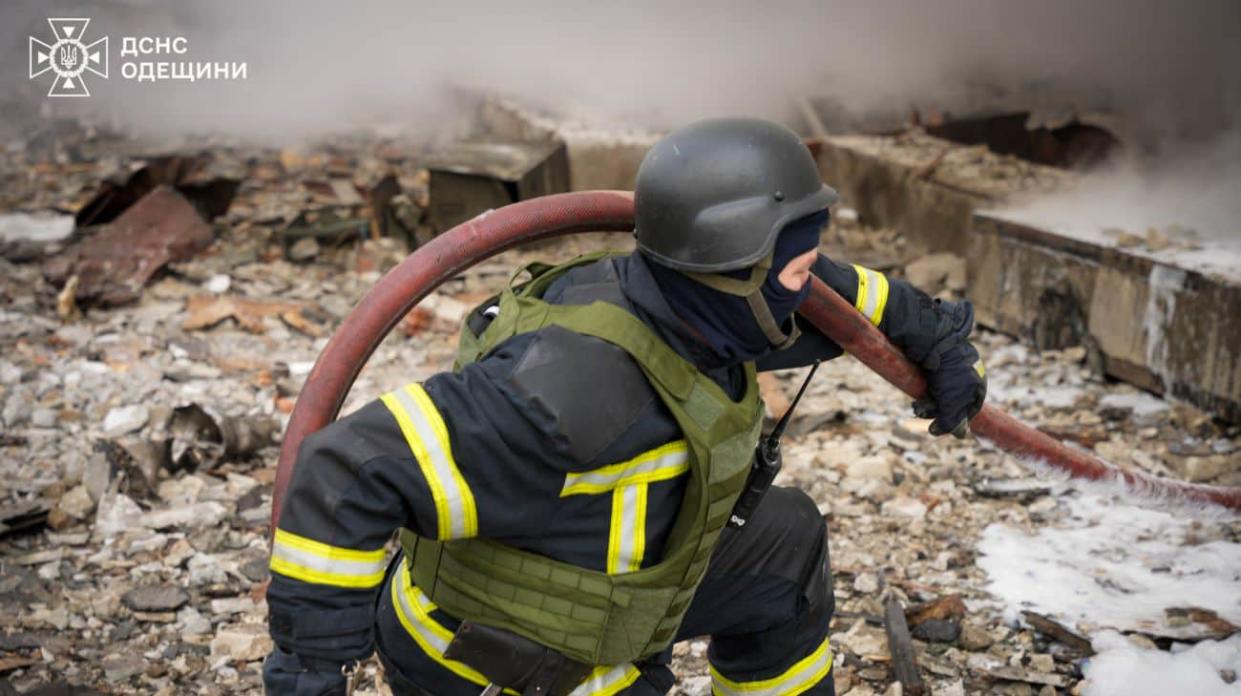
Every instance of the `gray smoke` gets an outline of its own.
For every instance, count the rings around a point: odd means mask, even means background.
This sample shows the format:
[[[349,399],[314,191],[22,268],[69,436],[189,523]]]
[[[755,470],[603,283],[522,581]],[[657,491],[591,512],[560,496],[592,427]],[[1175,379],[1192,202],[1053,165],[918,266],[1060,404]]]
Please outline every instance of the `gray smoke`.
[[[13,116],[25,105],[63,113],[92,112],[127,129],[155,132],[214,131],[272,141],[382,124],[434,136],[459,131],[470,117],[468,94],[491,93],[510,97],[529,107],[598,124],[665,129],[706,115],[753,114],[798,124],[794,99],[806,95],[826,96],[857,110],[927,106],[958,113],[997,104],[1051,106],[1114,114],[1124,140],[1142,157],[1166,158],[1170,145],[1181,150],[1227,135],[1241,123],[1241,4],[1232,0],[1121,0],[1013,2],[997,0],[872,0],[848,1],[774,0],[765,3],[637,0],[622,3],[376,0],[361,2],[213,0],[209,3],[121,0],[86,3],[7,0],[0,8],[0,52],[14,69],[1,78],[0,115]],[[46,100],[47,84],[25,80],[26,35],[47,35],[47,16],[91,16],[90,34],[112,37],[112,77],[88,100]],[[120,36],[179,35],[189,38],[189,60],[246,61],[249,79],[243,82],[134,84],[121,78]],[[1211,162],[1237,181],[1235,162]]]
[[[789,119],[796,96],[829,94],[851,105],[933,104],[951,109],[1009,94],[1054,91],[1083,108],[1112,107],[1139,131],[1178,137],[1210,135],[1235,124],[1241,101],[1235,70],[1241,66],[1241,4],[1228,0],[1201,0],[1191,3],[1144,0],[1021,3],[980,0],[826,2],[779,0],[767,3],[631,1],[623,3],[537,2],[337,2],[216,0],[210,3],[137,2],[49,3],[10,0],[0,9],[9,65],[24,65],[26,33],[46,34],[46,17],[71,10],[92,18],[91,33],[112,36],[113,78],[87,103],[55,104],[61,108],[105,110],[125,125],[168,130],[209,129],[268,136],[312,133],[379,121],[432,129],[456,107],[452,94],[460,88],[505,94],[531,105],[600,122],[663,128],[710,114],[745,113]],[[120,36],[185,35],[190,43],[189,59],[247,61],[250,75],[246,82],[131,85],[120,79]]]

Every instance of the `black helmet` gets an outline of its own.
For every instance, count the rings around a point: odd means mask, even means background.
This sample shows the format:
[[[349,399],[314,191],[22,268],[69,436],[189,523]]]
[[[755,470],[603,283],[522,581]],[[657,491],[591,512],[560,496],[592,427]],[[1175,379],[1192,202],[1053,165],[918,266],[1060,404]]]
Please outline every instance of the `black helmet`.
[[[637,173],[634,198],[637,247],[657,262],[683,272],[714,273],[752,267],[771,253],[778,233],[789,222],[829,207],[839,199],[835,191],[823,184],[814,158],[796,133],[776,123],[754,118],[720,118],[701,121],[676,130],[655,144],[645,156]]]

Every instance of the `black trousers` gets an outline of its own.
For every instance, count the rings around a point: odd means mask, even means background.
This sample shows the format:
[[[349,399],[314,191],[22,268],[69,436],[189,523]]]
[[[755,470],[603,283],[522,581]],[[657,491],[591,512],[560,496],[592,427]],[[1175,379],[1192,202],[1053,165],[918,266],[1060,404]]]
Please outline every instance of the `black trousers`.
[[[834,696],[831,671],[832,654],[827,637],[833,606],[826,527],[813,501],[800,490],[773,486],[744,528],[725,530],[714,552],[706,576],[696,593],[676,640],[710,637],[708,653],[714,692],[726,696]],[[476,696],[482,689],[480,676],[442,658],[442,649],[459,622],[437,609],[408,582],[408,573],[394,572],[378,603],[376,635],[378,650],[395,695]],[[640,664],[601,668],[573,696],[663,696],[675,685],[668,652]]]

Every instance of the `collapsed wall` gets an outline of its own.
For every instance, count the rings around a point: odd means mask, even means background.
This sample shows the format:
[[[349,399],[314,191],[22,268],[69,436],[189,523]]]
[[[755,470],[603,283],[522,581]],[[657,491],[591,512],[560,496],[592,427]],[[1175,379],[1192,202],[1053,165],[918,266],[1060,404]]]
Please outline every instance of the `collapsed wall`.
[[[1184,399],[1234,422],[1241,421],[1241,269],[1220,259],[1241,259],[1241,250],[1235,242],[1195,239],[1189,231],[1147,229],[1144,237],[1122,230],[1052,229],[1034,220],[1001,210],[1015,196],[1069,189],[1077,182],[1075,173],[990,153],[985,147],[963,145],[925,135],[853,135],[821,138],[815,146],[825,180],[839,189],[846,204],[855,206],[863,223],[900,230],[915,249],[950,252],[967,259],[967,296],[975,302],[979,321],[988,327],[1030,339],[1045,349],[1085,344],[1095,369],[1148,390]]]
[[[951,252],[967,260],[967,296],[975,303],[980,324],[1031,340],[1042,349],[1084,345],[1095,370],[1155,392],[1177,396],[1235,423],[1241,420],[1241,271],[1200,263],[1218,250],[1192,247],[1198,243],[1153,231],[1135,243],[1132,233],[1093,234],[1049,228],[998,210],[1018,196],[1071,189],[1079,179],[1074,172],[992,152],[986,144],[963,145],[912,129],[893,134],[820,136],[808,140],[826,182],[840,191],[844,205],[855,209],[863,225],[900,230],[914,252]],[[649,132],[606,132],[560,122],[528,111],[511,102],[487,100],[481,110],[481,124],[488,137],[519,140],[562,139],[568,146],[570,190],[630,189],[643,154],[660,136]],[[822,131],[822,124],[811,122],[810,131]],[[1225,250],[1241,259],[1241,249]]]

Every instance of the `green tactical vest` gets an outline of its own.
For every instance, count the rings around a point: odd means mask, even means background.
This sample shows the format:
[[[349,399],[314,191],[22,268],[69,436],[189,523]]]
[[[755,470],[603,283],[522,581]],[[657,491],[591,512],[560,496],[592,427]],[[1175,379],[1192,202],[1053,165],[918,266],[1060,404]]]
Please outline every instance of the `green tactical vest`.
[[[747,388],[741,402],[733,402],[715,382],[677,354],[632,314],[610,303],[596,301],[586,305],[552,305],[539,299],[552,282],[572,267],[600,260],[606,254],[591,254],[557,267],[531,264],[532,281],[499,294],[499,314],[479,337],[463,327],[457,367],[470,363],[507,338],[553,325],[604,340],[625,350],[634,359],[678,423],[688,443],[690,470],[682,505],[671,530],[662,560],[648,568],[616,575],[585,569],[485,539],[438,542],[401,530],[401,543],[410,561],[414,582],[434,602],[455,617],[506,629],[589,665],[612,665],[636,661],[661,652],[672,642],[706,569],[711,553],[744,485],[760,433],[763,411],[752,362],[746,366]]]

